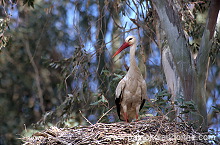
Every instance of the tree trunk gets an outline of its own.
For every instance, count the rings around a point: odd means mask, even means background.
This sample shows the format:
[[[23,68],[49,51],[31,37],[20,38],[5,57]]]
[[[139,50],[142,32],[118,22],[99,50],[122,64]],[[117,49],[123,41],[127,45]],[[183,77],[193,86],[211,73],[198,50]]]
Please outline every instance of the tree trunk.
[[[198,111],[196,114],[191,112],[187,113],[187,118],[184,118],[185,121],[200,121],[196,126],[197,128],[200,127],[204,130],[207,130],[207,121],[206,102],[206,98],[205,94],[206,90],[206,81],[208,73],[209,57],[209,53],[211,46],[211,40],[213,36],[214,30],[216,23],[219,7],[219,0],[212,0],[206,25],[200,46],[199,52],[196,61],[194,61],[191,55],[187,40],[186,40],[180,20],[177,9],[173,1],[167,0],[153,0],[153,2],[159,17],[161,25],[165,33],[168,43],[168,47],[162,53],[162,58],[164,70],[166,77],[167,82],[170,89],[175,100],[177,100],[178,93],[183,92],[184,101],[194,101],[197,107]],[[172,63],[164,59],[164,58],[172,58]],[[180,81],[181,91],[176,88],[179,88],[178,81]]]
[[[180,77],[178,75],[176,67],[173,61],[173,58],[169,47],[167,46],[165,46],[162,51],[162,64],[164,71],[168,87],[169,93],[171,93],[172,97],[171,98],[172,102],[176,101],[177,99],[182,97],[183,95],[182,84],[181,86]],[[180,117],[185,117],[182,115],[180,115],[180,112],[184,111],[178,107],[175,107],[175,112],[171,112],[167,115],[169,116],[171,120],[176,119],[177,121],[181,121],[177,117],[178,114]]]

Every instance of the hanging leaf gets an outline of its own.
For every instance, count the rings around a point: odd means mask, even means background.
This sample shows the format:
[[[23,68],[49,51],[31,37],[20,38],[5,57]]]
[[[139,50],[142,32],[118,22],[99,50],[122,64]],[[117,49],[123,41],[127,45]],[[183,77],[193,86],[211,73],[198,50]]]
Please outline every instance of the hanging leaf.
[[[28,4],[29,8],[31,6],[33,9],[34,7],[34,0],[23,0],[23,5]]]

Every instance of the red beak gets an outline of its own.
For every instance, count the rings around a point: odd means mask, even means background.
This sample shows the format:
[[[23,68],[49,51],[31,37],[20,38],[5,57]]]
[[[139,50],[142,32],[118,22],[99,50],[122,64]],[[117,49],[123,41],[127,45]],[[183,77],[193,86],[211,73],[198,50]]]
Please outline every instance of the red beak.
[[[126,42],[124,43],[123,44],[115,53],[112,57],[113,58],[121,52],[121,51],[130,46],[129,43]]]

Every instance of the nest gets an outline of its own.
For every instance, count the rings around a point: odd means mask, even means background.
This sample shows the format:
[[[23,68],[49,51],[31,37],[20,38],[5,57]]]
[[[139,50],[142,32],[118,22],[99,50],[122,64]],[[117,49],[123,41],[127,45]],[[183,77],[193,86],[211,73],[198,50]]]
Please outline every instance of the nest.
[[[140,144],[144,145],[159,144],[197,144],[195,145],[204,144],[209,144],[208,141],[203,138],[204,134],[199,133],[195,131],[185,123],[177,123],[168,121],[162,117],[153,117],[143,120],[129,123],[121,122],[108,124],[102,123],[97,123],[93,125],[87,126],[79,126],[72,128],[62,128],[52,127],[43,131],[34,134],[30,137],[26,137],[22,138],[24,145],[58,145],[56,144],[63,145],[68,145],[75,144],[73,145],[82,144],[118,144],[116,145],[125,144],[136,144],[136,145]]]

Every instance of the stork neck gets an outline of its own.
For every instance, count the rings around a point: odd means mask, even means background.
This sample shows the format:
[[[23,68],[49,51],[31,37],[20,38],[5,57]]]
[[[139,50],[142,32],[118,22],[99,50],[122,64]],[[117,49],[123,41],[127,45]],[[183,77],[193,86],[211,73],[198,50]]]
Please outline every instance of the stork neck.
[[[138,45],[134,44],[130,47],[130,67],[133,68],[133,67],[137,67],[136,60],[135,61],[135,56],[136,46]]]

